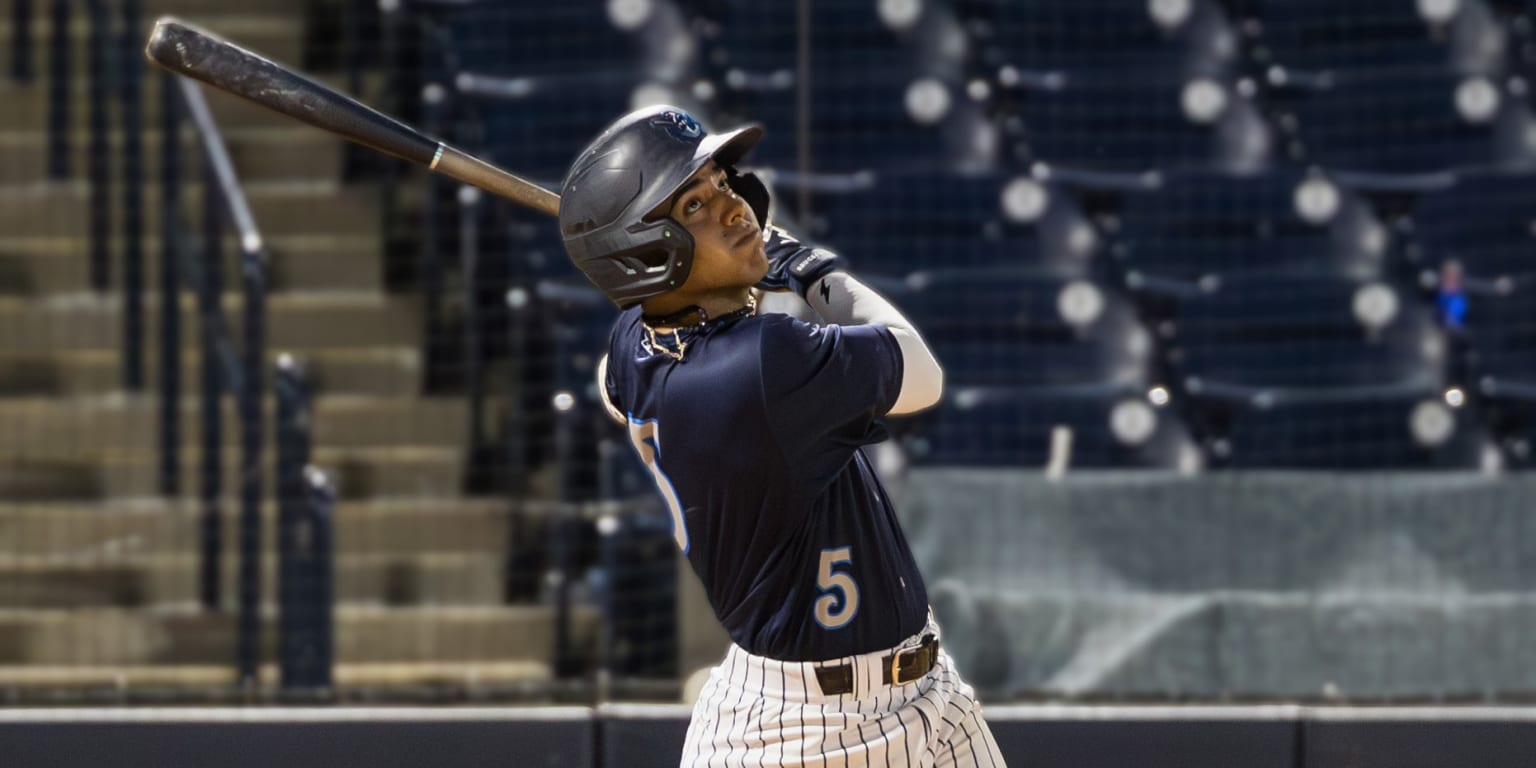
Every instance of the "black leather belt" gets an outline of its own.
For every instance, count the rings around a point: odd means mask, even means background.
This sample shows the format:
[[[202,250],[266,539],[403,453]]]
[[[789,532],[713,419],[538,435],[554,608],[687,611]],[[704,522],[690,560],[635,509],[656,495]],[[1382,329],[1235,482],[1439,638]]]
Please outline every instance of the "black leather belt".
[[[916,648],[884,656],[881,661],[882,683],[901,685],[912,683],[926,675],[936,665],[939,649],[939,641],[934,635],[927,635]],[[823,666],[815,668],[816,676],[823,695],[832,696],[850,693],[854,690],[853,664]]]

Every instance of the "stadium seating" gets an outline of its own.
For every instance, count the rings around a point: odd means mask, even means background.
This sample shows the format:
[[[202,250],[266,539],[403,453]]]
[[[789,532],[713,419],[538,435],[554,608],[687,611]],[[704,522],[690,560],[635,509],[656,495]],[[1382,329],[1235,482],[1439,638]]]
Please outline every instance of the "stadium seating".
[[[833,172],[872,170],[983,168],[991,166],[998,149],[989,114],[966,94],[964,82],[886,67],[878,60],[866,60],[864,68],[830,71],[818,77],[813,89],[811,155],[815,170]],[[890,53],[890,61],[899,61],[899,53]]]
[[[1121,215],[1122,226],[1115,253],[1129,271],[1152,278],[1192,283],[1204,277],[1285,272],[1332,273],[1343,275],[1380,275],[1397,248],[1389,228],[1377,219],[1369,204],[1342,184],[1316,173],[1279,172],[1269,174],[1239,176],[1203,173],[1168,174],[1152,189],[1128,194]]]
[[[1487,439],[1478,415],[1467,407],[1454,408],[1440,401],[1437,392],[1427,390],[1419,394],[1313,392],[1296,399],[1282,398],[1271,401],[1227,401],[1208,409],[1204,418],[1224,420],[1223,429],[1211,430],[1211,423],[1199,426],[1218,435],[1206,442],[1214,466],[1236,468],[1284,468],[1330,470],[1357,470],[1391,468],[1475,469],[1480,468]]]
[[[1481,459],[1481,430],[1470,410],[1460,410],[1467,396],[1446,394],[1447,344],[1422,307],[1388,284],[1310,275],[1251,275],[1207,283],[1199,293],[1179,301],[1176,333],[1168,354],[1192,403],[1192,426],[1204,440],[1214,463],[1241,467],[1351,468],[1401,466],[1476,466]]]
[[[1294,96],[1295,118],[1306,160],[1331,169],[1388,173],[1427,173],[1469,167],[1528,167],[1536,157],[1536,147],[1531,140],[1532,111],[1515,82],[1479,76],[1464,77],[1441,71],[1394,70],[1390,73],[1361,75],[1343,73],[1311,83]]]
[[[1442,384],[1439,367],[1443,353],[1437,349],[1432,325],[1424,309],[1387,283],[1359,282],[1314,275],[1254,275],[1210,281],[1197,293],[1179,301],[1174,347],[1180,372],[1189,380],[1199,380],[1207,391],[1219,386],[1245,390],[1396,385],[1414,389]]]
[[[1188,77],[1168,71],[1137,73],[1047,75],[1041,78],[1022,78],[1007,84],[1002,99],[1006,111],[1021,121],[1008,137],[1014,157],[1076,168],[1135,172],[1188,169],[1215,169],[1246,173],[1270,166],[1275,152],[1273,130],[1244,87],[1237,81],[1207,77]]]
[[[1173,410],[1159,408],[1147,402],[1145,390],[1128,387],[1062,389],[1048,392],[951,385],[937,410],[920,418],[918,426],[904,442],[914,462],[927,465],[963,465],[1043,469],[1053,458],[1053,439],[1058,441],[1055,460],[1064,468],[1189,468],[1191,457],[1187,433]],[[1064,442],[1052,434],[1070,434]]]
[[[1431,6],[1389,2],[1339,15],[1325,0],[1159,3],[1124,0],[964,1],[910,4],[839,0],[812,3],[810,70],[802,72],[796,19],[770,4],[723,0],[560,9],[551,17],[512,7],[453,29],[467,41],[464,66],[508,78],[495,98],[476,97],[487,155],[537,178],[558,179],[575,150],[614,115],[651,98],[684,103],[718,128],[758,121],[770,131],[749,162],[770,170],[781,212],[809,238],[835,248],[914,316],[945,364],[955,391],[911,432],[915,459],[930,463],[1043,464],[1051,425],[1072,428],[1072,466],[1189,466],[1192,432],[1212,467],[1472,466],[1490,423],[1506,442],[1527,423],[1508,414],[1533,380],[1517,298],[1533,263],[1527,253],[1536,216],[1526,212],[1536,152],[1513,15],[1485,0]],[[562,280],[571,276],[553,229],[513,211],[495,221],[517,280]],[[1454,258],[1466,268],[1471,308],[1464,332],[1447,334],[1432,320],[1431,270]],[[503,52],[495,42],[511,30],[579,22],[602,30],[599,56],[562,49],[557,29],[537,51]],[[1152,409],[1155,437],[1129,444],[1111,428],[1110,414],[1127,401]],[[574,349],[601,329],[565,313],[552,343]],[[670,56],[647,47],[642,30],[668,24],[675,34]],[[1093,322],[1067,321],[1058,305],[1070,285],[1079,311],[1098,302]],[[1452,427],[1431,441],[1414,430],[1415,412]]]
[[[1012,67],[1027,70],[1081,73],[1168,72],[1189,75],[1217,75],[1229,73],[1240,57],[1237,34],[1218,3],[1200,0],[1182,4],[1156,4],[1123,0],[1037,0],[1030,2],[991,1],[973,4],[965,16],[978,41],[980,57],[991,68]]]
[[[1027,177],[996,173],[964,174],[941,172],[876,173],[856,188],[822,194],[815,197],[814,239],[825,242],[852,260],[861,270],[896,275],[927,269],[1006,268],[1049,271],[1063,275],[1084,276],[1091,270],[1100,239],[1069,189]]]
[[[1182,429],[1171,414],[1157,412],[1146,400],[1152,377],[1150,335],[1138,324],[1121,298],[1085,281],[1075,281],[1040,272],[975,268],[917,272],[909,275],[897,299],[922,330],[946,370],[947,396],[937,412],[919,421],[909,442],[916,461],[936,464],[1041,465],[1048,461],[1051,427],[1064,426],[1073,433],[1070,462],[1075,466],[1175,466]]]
[[[600,407],[596,382],[597,361],[607,352],[609,334],[616,312],[610,301],[601,293],[579,278],[541,280],[536,284],[533,297],[541,303],[546,317],[551,320],[550,329],[554,344],[553,376],[556,387],[569,393],[580,402],[593,407]]]
[[[1459,261],[1470,278],[1488,280],[1536,274],[1536,174],[1489,172],[1460,174],[1454,186],[1421,197],[1413,215],[1415,231],[1424,251],[1422,261],[1431,267],[1453,259]]]
[[[532,4],[469,2],[444,14],[461,67],[473,72],[514,76],[570,75],[574,72],[610,72],[636,68],[641,42],[633,33],[640,20],[616,17],[604,3],[554,3]],[[661,3],[645,3],[653,7]]]
[[[975,167],[991,160],[986,113],[966,91],[964,35],[940,4],[914,4],[911,18],[862,0],[834,0],[812,4],[808,92],[814,169],[833,172],[896,167],[948,168],[958,164]],[[730,2],[707,29],[705,45],[713,74],[707,86],[722,122],[758,121],[766,126],[772,138],[759,153],[759,161],[782,167],[796,167],[799,136],[799,42],[794,18],[775,5]]]
[[[1508,290],[1470,296],[1467,326],[1477,374],[1483,393],[1487,396],[1536,402],[1536,281],[1527,278],[1519,281],[1510,281]]]
[[[1307,70],[1445,70],[1468,74],[1492,74],[1504,71],[1512,54],[1510,40],[1496,13],[1482,0],[1439,3],[1379,2],[1341,14],[1339,5],[1329,0],[1258,0],[1252,4],[1262,22],[1262,41],[1271,63],[1287,68]]]
[[[1086,281],[1069,280],[1052,275],[1011,270],[951,269],[912,273],[897,298],[933,346],[952,382],[969,385],[1041,389],[1088,387],[1106,384],[1146,387],[1151,342],[1120,297]]]
[[[549,396],[545,412],[552,416],[551,432],[537,435],[533,440],[547,442],[535,448],[547,457],[559,456],[559,497],[569,501],[596,497],[614,483],[637,489],[642,487],[635,479],[641,476],[629,452],[612,450],[615,445],[622,447],[622,431],[612,423],[600,398],[596,375],[598,361],[607,353],[609,336],[616,311],[607,298],[580,278],[570,277],[539,280],[526,300],[530,302],[532,326],[524,331],[531,336],[543,335],[548,347],[543,358],[549,361],[549,370],[537,373],[548,376]]]
[[[500,96],[478,99],[476,108],[482,116],[484,155],[503,167],[514,168],[525,177],[557,184],[579,151],[614,118],[634,108],[637,93],[645,81],[623,72],[565,77],[530,78],[522,82],[522,87]],[[574,90],[583,94],[579,109],[570,107],[570,95]]]

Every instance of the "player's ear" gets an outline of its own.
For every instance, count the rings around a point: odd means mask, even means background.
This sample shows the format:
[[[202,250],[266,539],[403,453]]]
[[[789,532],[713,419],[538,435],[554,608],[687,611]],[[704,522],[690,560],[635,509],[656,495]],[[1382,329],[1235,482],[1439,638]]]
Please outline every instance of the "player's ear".
[[[744,200],[755,215],[759,226],[765,226],[771,209],[771,195],[766,185],[756,174],[748,172],[740,172],[735,167],[726,166],[727,183],[733,191]]]

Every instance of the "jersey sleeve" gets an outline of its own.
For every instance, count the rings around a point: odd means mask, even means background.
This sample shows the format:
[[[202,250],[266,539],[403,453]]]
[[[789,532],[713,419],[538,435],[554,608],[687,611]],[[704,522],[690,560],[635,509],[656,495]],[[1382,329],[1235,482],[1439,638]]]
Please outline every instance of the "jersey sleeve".
[[[623,389],[619,380],[624,365],[625,355],[617,349],[623,339],[627,337],[627,331],[633,324],[634,318],[627,312],[617,318],[609,333],[606,349],[596,368],[595,374],[598,397],[605,410],[614,421],[622,425],[628,423],[626,406],[622,404],[619,394]]]
[[[811,325],[784,315],[765,323],[761,350],[762,380],[765,412],[773,433],[791,466],[803,469],[814,476],[835,474],[858,446],[882,441],[888,435],[879,419],[892,408],[900,391],[903,371],[900,347],[891,332],[882,325]]]

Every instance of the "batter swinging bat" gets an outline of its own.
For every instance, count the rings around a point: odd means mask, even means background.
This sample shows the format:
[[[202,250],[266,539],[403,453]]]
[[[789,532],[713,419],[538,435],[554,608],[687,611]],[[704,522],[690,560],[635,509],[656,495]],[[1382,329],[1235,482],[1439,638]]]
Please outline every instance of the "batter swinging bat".
[[[332,89],[196,27],[168,16],[158,20],[146,46],[146,56],[161,66],[369,148],[425,166],[438,173],[485,190],[551,216],[558,215],[559,195],[489,164]]]

